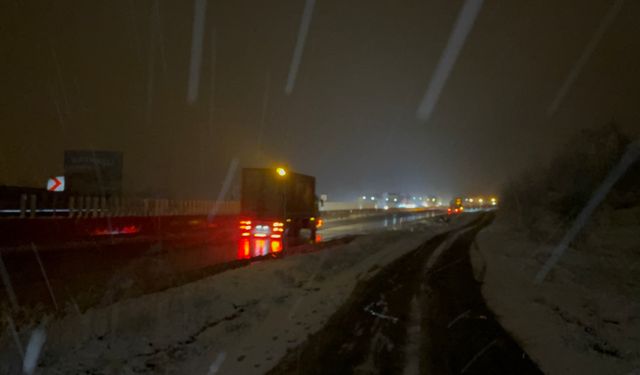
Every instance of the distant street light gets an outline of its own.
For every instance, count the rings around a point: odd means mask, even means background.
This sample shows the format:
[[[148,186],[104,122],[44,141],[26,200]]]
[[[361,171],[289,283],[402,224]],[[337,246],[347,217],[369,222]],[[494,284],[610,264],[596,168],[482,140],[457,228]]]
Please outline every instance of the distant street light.
[[[280,176],[284,176],[288,173],[287,172],[284,168],[280,167],[279,166],[276,170],[276,173]]]

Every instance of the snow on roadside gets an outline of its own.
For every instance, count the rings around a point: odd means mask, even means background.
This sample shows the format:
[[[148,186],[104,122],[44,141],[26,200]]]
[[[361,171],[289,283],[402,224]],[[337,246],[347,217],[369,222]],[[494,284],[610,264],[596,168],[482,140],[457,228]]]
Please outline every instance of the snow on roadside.
[[[535,285],[532,281],[553,247],[536,244],[510,226],[500,221],[482,231],[477,237],[478,251],[471,251],[476,277],[484,279],[482,290],[488,304],[500,321],[544,372],[550,374],[626,374],[640,369],[640,279],[638,271],[640,267],[640,214],[637,221],[623,220],[618,216],[629,217],[629,212],[612,213],[612,225],[593,226],[588,238],[578,249],[571,247],[541,285]]]
[[[295,255],[274,261],[261,261],[176,288],[119,302],[107,307],[91,309],[83,314],[73,314],[46,324],[47,339],[36,373],[57,374],[80,373],[105,374],[162,373],[170,374],[263,373],[274,365],[287,351],[305,340],[308,335],[317,331],[349,296],[358,281],[372,276],[382,267],[414,249],[433,235],[463,224],[457,222],[449,225],[414,226],[411,231],[384,232],[359,238],[348,244],[312,253]],[[0,339],[0,373],[12,373],[21,367],[19,354],[9,336]]]

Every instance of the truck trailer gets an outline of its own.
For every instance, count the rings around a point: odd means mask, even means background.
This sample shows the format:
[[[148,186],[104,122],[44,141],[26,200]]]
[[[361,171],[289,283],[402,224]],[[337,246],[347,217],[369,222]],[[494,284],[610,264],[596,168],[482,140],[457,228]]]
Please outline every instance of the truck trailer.
[[[239,226],[241,238],[263,240],[271,242],[271,251],[282,250],[291,238],[299,238],[302,230],[307,228],[310,241],[315,241],[317,228],[322,224],[318,214],[318,202],[315,192],[315,177],[287,171],[282,168],[243,168],[241,179],[241,209]]]

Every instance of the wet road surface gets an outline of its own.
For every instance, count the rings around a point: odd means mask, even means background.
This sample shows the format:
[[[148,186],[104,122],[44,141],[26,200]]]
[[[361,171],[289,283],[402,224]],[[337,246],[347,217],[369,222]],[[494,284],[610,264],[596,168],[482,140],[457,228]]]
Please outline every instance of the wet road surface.
[[[361,235],[380,230],[396,230],[409,223],[425,219],[432,218],[442,214],[436,211],[426,211],[428,212],[412,213],[408,214],[392,213],[383,216],[367,217],[352,219],[346,219],[331,221],[318,231],[323,241],[329,240],[343,236],[350,235]]]
[[[238,258],[238,244],[235,240],[221,241],[209,238],[207,233],[199,233],[187,238],[173,239],[160,239],[151,243],[116,237],[110,242],[89,242],[72,248],[55,251],[38,251],[37,246],[17,254],[6,255],[1,258],[5,271],[1,289],[0,299],[9,301],[9,294],[14,294],[17,305],[59,310],[69,307],[82,310],[92,306],[107,305],[123,298],[131,297],[176,286],[232,268],[242,266],[251,260]],[[433,212],[417,213],[392,213],[370,217],[351,218],[328,221],[318,232],[319,243],[311,247],[302,240],[292,244],[293,251],[313,251],[336,243],[347,242],[355,236],[382,230],[395,230],[406,224],[434,216]],[[266,255],[254,253],[253,256]]]

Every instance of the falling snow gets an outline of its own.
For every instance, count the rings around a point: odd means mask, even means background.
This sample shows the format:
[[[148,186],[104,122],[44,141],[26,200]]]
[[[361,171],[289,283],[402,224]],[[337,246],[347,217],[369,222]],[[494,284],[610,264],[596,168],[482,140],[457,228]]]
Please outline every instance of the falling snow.
[[[600,24],[587,45],[558,90],[552,102],[547,110],[547,114],[551,116],[556,112],[573,85],[582,70],[589,60],[607,30],[621,9],[624,2],[624,0],[616,0],[607,13]]]
[[[311,22],[313,10],[315,5],[315,0],[306,0],[304,9],[301,20],[295,47],[292,58],[285,88],[285,93],[288,95],[292,93],[294,88],[298,73],[302,58],[303,52]]]
[[[417,115],[420,120],[427,121],[431,117],[442,91],[471,30],[478,15],[482,7],[483,0],[466,0],[459,14],[444,51],[443,51],[437,66],[433,74],[426,92],[418,108]]]
[[[190,103],[194,103],[198,97],[203,43],[207,0],[194,0],[194,11],[193,26],[191,44],[191,55],[189,69],[189,75],[187,97],[187,101]]]

